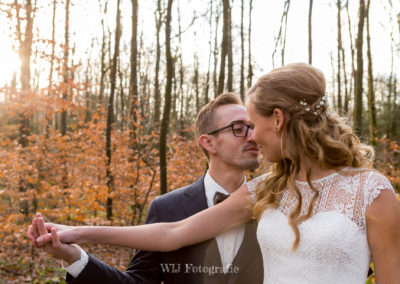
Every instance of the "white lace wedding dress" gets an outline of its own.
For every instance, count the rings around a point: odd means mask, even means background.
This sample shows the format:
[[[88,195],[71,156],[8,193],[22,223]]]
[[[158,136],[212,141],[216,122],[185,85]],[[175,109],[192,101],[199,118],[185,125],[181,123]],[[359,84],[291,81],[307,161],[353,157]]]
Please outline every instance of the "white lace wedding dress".
[[[300,233],[300,243],[296,251],[291,251],[295,235],[288,222],[288,216],[297,204],[296,198],[285,192],[277,209],[268,209],[264,211],[258,224],[257,237],[262,252],[264,271],[264,283],[333,283],[350,284],[365,283],[370,262],[371,255],[367,240],[365,214],[367,205],[370,205],[382,190],[394,190],[386,177],[374,171],[346,168],[341,171],[313,181],[313,185],[320,193],[315,203],[312,216],[298,226]],[[312,191],[307,182],[296,181],[297,185],[301,192],[304,204],[301,215],[305,214],[312,197]],[[265,175],[248,182],[248,186],[251,197],[255,201],[256,183],[264,181]]]

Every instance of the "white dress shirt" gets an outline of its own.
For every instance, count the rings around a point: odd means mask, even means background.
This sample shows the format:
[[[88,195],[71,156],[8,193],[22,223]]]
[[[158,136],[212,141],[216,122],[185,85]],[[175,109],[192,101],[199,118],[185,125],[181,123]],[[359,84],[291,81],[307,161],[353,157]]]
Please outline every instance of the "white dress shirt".
[[[229,267],[231,266],[234,259],[242,243],[244,235],[245,229],[245,225],[240,225],[216,237],[216,239],[220,255],[224,273],[228,272]],[[204,180],[205,191],[207,202],[208,207],[214,206],[213,198],[216,192],[218,191],[225,194],[230,194],[222,187],[211,177],[207,170]],[[86,266],[88,262],[88,255],[83,249],[79,247],[81,251],[81,259],[77,261],[66,267],[62,265],[65,270],[74,277],[77,278]]]
[[[245,229],[245,224],[233,228],[227,231],[216,237],[216,239],[223,267],[224,273],[227,273],[230,266],[231,266],[234,259],[242,243],[244,235]],[[204,181],[205,190],[207,201],[208,206],[210,207],[214,206],[213,198],[216,192],[218,191],[225,194],[230,194],[226,190],[217,183],[207,172],[205,176]]]
[[[76,245],[73,244],[71,245],[75,246],[81,250],[80,260],[75,261],[75,262],[70,265],[66,267],[65,268],[62,261],[62,267],[70,274],[75,278],[79,276],[79,275],[83,270],[86,266],[88,262],[89,258],[87,253],[80,247]]]

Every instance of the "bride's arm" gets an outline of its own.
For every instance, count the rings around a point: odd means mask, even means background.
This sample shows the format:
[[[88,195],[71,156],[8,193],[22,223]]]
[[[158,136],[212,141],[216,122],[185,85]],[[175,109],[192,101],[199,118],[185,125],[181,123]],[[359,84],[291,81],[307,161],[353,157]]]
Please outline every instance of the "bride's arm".
[[[95,226],[80,226],[67,230],[59,231],[58,234],[61,242],[68,243],[96,243],[114,245],[134,248],[149,251],[171,251],[212,238],[231,228],[246,222],[251,219],[251,210],[248,195],[247,185],[244,185],[223,202],[208,209],[202,211],[188,218],[178,222],[168,223],[160,223],[129,227]],[[37,240],[39,244],[51,241],[51,234],[47,234],[42,236]]]
[[[376,277],[377,283],[400,283],[400,207],[393,193],[388,190],[384,190],[379,195],[367,208],[366,212],[368,241],[371,251],[374,263]]]

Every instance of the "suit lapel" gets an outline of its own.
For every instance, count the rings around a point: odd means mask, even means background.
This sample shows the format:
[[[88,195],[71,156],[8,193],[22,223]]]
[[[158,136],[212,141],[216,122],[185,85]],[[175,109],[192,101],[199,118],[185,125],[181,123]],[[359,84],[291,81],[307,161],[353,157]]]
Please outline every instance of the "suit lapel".
[[[199,179],[184,193],[185,197],[182,201],[182,206],[185,214],[185,218],[186,218],[208,208],[207,202],[206,199],[204,183],[204,175],[203,177]]]

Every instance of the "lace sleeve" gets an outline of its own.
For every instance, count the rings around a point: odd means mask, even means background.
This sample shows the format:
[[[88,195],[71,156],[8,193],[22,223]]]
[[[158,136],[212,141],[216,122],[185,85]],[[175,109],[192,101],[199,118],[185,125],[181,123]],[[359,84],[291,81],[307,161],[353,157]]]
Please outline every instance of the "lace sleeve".
[[[366,234],[366,227],[367,223],[366,216],[366,210],[367,206],[372,204],[374,200],[378,197],[381,192],[385,190],[390,190],[394,194],[394,190],[389,180],[385,176],[378,172],[374,171],[368,171],[368,174],[364,176],[365,178],[363,185],[363,203],[361,207],[361,215],[358,223],[360,227],[364,234]]]
[[[248,182],[247,183],[248,190],[250,195],[250,198],[253,203],[256,203],[256,193],[257,185],[265,179],[269,174],[270,173],[267,173],[255,178]]]
[[[364,197],[365,197],[364,201],[365,207],[372,204],[375,198],[384,190],[389,190],[393,192],[394,194],[394,190],[390,182],[386,177],[379,173],[374,171],[371,171],[368,176],[365,182],[364,193]]]

